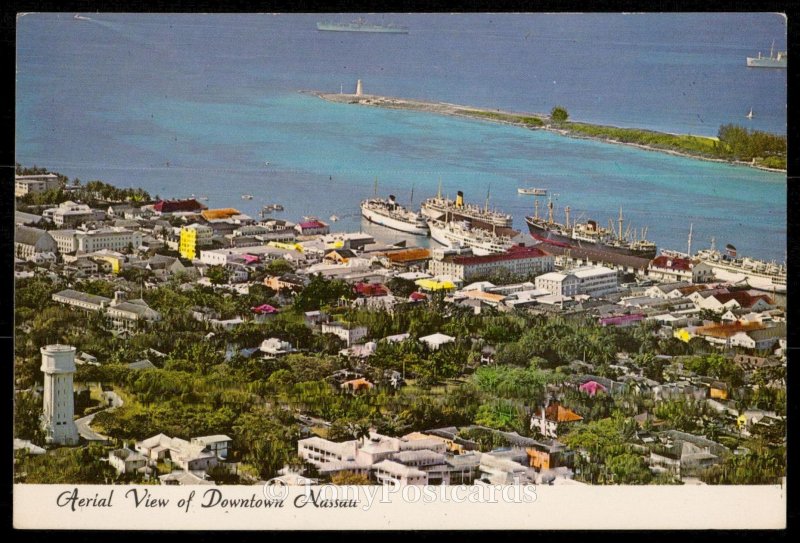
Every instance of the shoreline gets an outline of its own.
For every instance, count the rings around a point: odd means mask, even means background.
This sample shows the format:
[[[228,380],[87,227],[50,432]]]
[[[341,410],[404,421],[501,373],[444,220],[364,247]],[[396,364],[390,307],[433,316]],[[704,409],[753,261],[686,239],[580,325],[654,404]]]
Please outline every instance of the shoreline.
[[[747,167],[769,172],[786,174],[787,170],[767,167],[750,162],[730,160],[639,143],[622,141],[611,138],[584,134],[579,131],[547,124],[549,116],[541,113],[521,113],[498,110],[490,110],[442,102],[435,102],[375,95],[326,93],[319,91],[300,91],[330,102],[391,109],[405,110],[464,118],[525,128],[531,130],[541,130],[576,139],[582,139],[632,147],[642,150],[659,152],[681,157]],[[647,132],[677,137],[690,136],[686,134],[677,134],[647,130]],[[586,126],[625,129],[609,125],[597,125],[582,122],[580,124]],[[707,136],[691,136],[696,138],[715,139]]]

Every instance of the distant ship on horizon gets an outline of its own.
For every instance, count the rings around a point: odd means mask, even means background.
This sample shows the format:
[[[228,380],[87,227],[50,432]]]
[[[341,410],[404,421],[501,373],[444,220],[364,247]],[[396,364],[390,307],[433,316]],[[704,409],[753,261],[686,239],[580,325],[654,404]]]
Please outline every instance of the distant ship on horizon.
[[[394,33],[407,34],[409,28],[392,24],[382,25],[370,23],[360,18],[348,23],[326,22],[317,22],[316,26],[319,31],[354,32],[383,33]]]
[[[773,40],[769,57],[762,56],[761,52],[759,52],[758,57],[747,57],[747,66],[750,67],[775,68],[780,68],[784,69],[787,68],[787,52],[783,51],[783,52],[780,51],[775,54],[774,49],[774,40]]]

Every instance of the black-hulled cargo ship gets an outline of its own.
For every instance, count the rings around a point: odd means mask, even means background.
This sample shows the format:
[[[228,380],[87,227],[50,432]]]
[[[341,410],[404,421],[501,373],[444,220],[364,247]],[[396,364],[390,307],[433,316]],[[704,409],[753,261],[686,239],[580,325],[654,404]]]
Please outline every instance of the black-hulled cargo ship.
[[[565,223],[559,223],[554,220],[553,204],[552,199],[547,203],[548,213],[547,218],[538,216],[538,198],[535,204],[535,212],[533,216],[524,217],[531,236],[539,241],[564,247],[581,247],[596,250],[651,259],[656,256],[656,244],[645,239],[646,229],[642,231],[639,237],[631,234],[629,225],[627,232],[623,232],[624,223],[621,208],[618,220],[618,227],[617,231],[609,220],[609,228],[601,227],[595,220],[588,220],[584,223],[570,224],[570,210],[568,206],[564,208],[565,216]]]

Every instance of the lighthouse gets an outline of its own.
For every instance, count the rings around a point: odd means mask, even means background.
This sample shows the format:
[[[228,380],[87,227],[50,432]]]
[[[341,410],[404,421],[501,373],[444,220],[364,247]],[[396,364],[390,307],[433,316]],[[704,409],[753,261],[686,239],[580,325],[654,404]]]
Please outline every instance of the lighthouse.
[[[66,345],[54,344],[41,347],[42,361],[41,369],[44,374],[44,390],[43,425],[48,442],[63,445],[77,445],[80,438],[74,419],[73,376],[76,370],[75,363],[75,347]]]
[[[356,92],[356,96],[363,96],[362,80],[358,79],[357,81]]]

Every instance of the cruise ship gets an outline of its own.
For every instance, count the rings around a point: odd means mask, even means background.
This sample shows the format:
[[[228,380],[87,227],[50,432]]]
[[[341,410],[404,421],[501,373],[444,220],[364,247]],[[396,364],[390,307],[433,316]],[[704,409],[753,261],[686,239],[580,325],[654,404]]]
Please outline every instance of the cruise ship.
[[[421,213],[416,213],[403,207],[396,202],[395,196],[390,195],[388,199],[378,198],[373,198],[362,201],[361,206],[361,215],[372,223],[408,233],[419,235],[427,235],[429,232],[428,226],[425,219]]]
[[[368,23],[362,19],[358,19],[349,23],[323,22],[318,22],[316,26],[319,31],[354,32],[385,33],[391,33],[408,34],[408,28],[403,26],[397,26],[392,24],[382,25]]]
[[[513,221],[512,215],[488,209],[488,197],[486,206],[482,208],[473,204],[465,204],[463,196],[463,191],[458,191],[456,200],[441,196],[441,186],[436,196],[426,199],[421,205],[421,212],[425,217],[435,220],[477,220],[492,226],[511,228]]]
[[[772,262],[768,262],[748,257],[738,257],[734,246],[728,245],[724,253],[717,250],[712,237],[711,247],[698,252],[695,258],[711,267],[717,280],[737,284],[744,284],[755,289],[769,292],[786,293],[786,286],[787,270],[786,266]]]
[[[775,68],[787,68],[787,52],[778,52],[775,55],[774,48],[774,40],[773,42],[770,51],[769,57],[763,56],[760,51],[757,57],[747,57],[747,66],[750,67]]]
[[[657,248],[654,242],[646,240],[646,229],[642,230],[638,237],[630,232],[630,226],[624,232],[624,220],[621,207],[618,221],[618,227],[616,231],[609,220],[609,228],[602,227],[595,220],[588,220],[584,223],[578,223],[570,224],[570,206],[564,207],[565,223],[559,223],[554,221],[554,209],[552,199],[548,200],[548,218],[538,216],[538,198],[535,202],[535,211],[533,216],[525,217],[531,236],[539,241],[564,246],[583,247],[597,250],[650,259],[656,256]]]
[[[432,240],[450,248],[469,247],[475,255],[480,256],[505,252],[513,246],[514,242],[511,237],[496,234],[491,231],[478,228],[471,228],[466,221],[453,221],[447,222],[431,219],[428,223]]]

